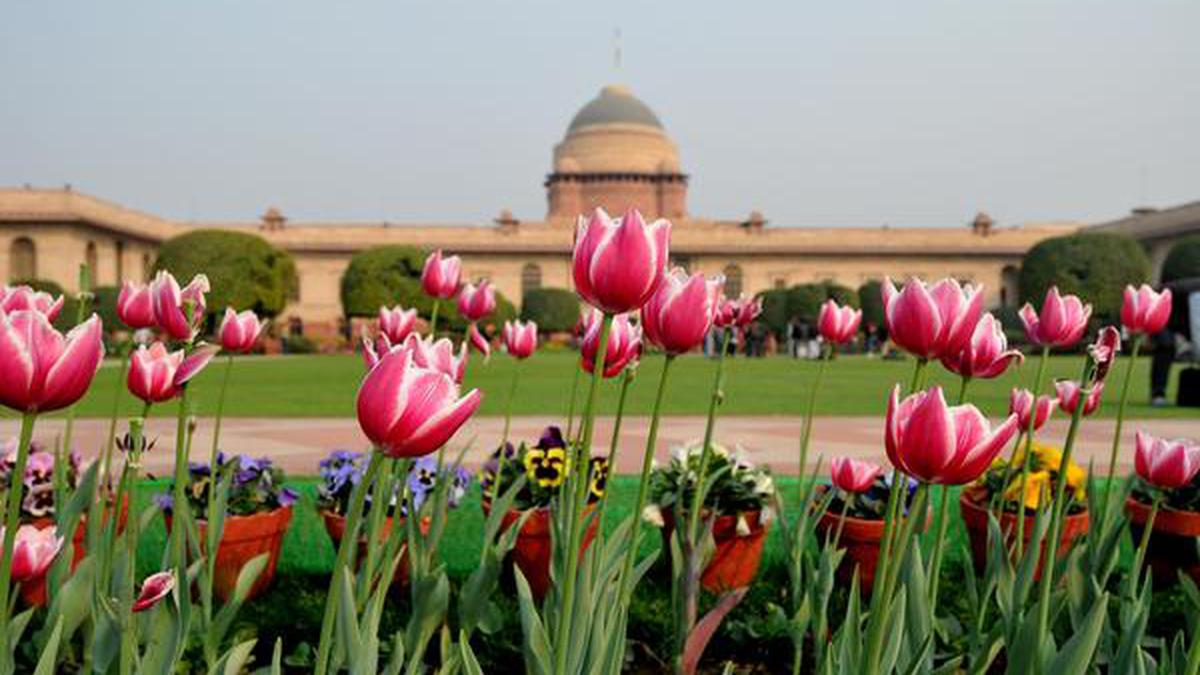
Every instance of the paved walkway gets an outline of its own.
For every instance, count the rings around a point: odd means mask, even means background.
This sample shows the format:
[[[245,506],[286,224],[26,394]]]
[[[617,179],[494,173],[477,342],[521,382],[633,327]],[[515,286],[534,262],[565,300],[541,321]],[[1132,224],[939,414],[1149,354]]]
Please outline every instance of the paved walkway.
[[[292,475],[315,475],[318,460],[334,448],[363,449],[368,445],[354,419],[311,418],[301,419],[229,418],[223,421],[222,448],[228,452],[270,456]],[[778,473],[796,473],[801,419],[793,417],[723,417],[717,422],[717,442],[742,446],[755,462],[769,465]],[[828,417],[816,419],[809,468],[820,454],[827,459],[840,455],[883,460],[883,418],[855,417]],[[1200,437],[1200,420],[1127,420],[1122,456],[1124,470],[1132,467],[1133,433],[1140,428],[1165,437]],[[471,443],[466,463],[478,466],[486,448],[497,442],[502,432],[503,418],[483,417],[471,421],[450,444],[453,449]],[[648,417],[629,417],[623,422],[618,468],[621,473],[638,473],[649,422]],[[705,418],[697,416],[667,417],[661,422],[657,457],[667,459],[671,447],[702,438]],[[1077,450],[1082,464],[1094,458],[1098,467],[1107,463],[1114,420],[1085,420]],[[154,475],[167,475],[173,463],[175,419],[150,419],[147,435],[157,439],[157,447],[146,459],[147,470]],[[108,420],[90,419],[76,421],[74,445],[88,456],[94,456],[105,436]],[[536,440],[542,428],[556,419],[535,417],[513,418],[512,437]],[[201,419],[193,443],[192,458],[206,462],[211,446],[212,419]],[[612,431],[612,419],[599,418],[594,440],[597,452],[606,452]],[[47,420],[39,424],[34,437],[49,443],[63,430],[63,420]],[[1067,419],[1056,419],[1038,437],[1061,443],[1065,435]],[[0,438],[17,436],[18,419],[0,420]]]

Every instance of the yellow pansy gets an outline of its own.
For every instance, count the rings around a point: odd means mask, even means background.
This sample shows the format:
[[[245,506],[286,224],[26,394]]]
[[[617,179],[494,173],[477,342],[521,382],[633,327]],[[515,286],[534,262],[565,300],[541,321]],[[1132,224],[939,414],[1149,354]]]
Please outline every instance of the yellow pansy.
[[[1027,477],[1024,494],[1020,501],[1029,509],[1037,509],[1041,503],[1044,495],[1049,494],[1050,484],[1050,473],[1044,470],[1031,473]],[[1021,493],[1021,477],[1017,476],[1005,490],[1003,498],[1007,501],[1017,501]]]
[[[535,447],[528,449],[523,459],[526,472],[530,480],[539,486],[545,488],[557,488],[564,482],[567,471],[566,451],[562,448],[539,449]]]

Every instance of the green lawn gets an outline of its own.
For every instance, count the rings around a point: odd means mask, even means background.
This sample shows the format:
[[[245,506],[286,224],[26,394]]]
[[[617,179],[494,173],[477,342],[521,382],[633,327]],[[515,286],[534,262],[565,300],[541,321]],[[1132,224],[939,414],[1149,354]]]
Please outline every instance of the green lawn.
[[[226,409],[227,415],[250,417],[354,416],[355,393],[364,371],[360,357],[350,355],[250,357],[235,360]],[[807,390],[815,375],[817,363],[784,358],[747,359],[739,357],[729,362],[723,415],[797,415],[803,412]],[[913,367],[913,360],[885,361],[855,356],[839,358],[829,366],[817,413],[829,415],[883,415],[889,389],[896,382],[908,384]],[[565,414],[570,399],[576,355],[570,352],[541,352],[521,363],[521,385],[512,409],[515,415]],[[665,407],[666,415],[705,414],[715,363],[698,356],[684,356],[673,366]],[[486,394],[480,415],[502,415],[514,361],[499,353],[486,364],[473,356],[464,384],[483,389]],[[992,415],[1006,410],[1009,389],[1032,377],[1035,365],[1032,361],[996,380],[972,382],[970,398]],[[1147,404],[1149,358],[1142,358],[1135,367],[1129,417],[1195,417],[1194,409],[1152,408]],[[88,396],[79,404],[78,415],[86,417],[108,417],[119,365],[112,360],[102,368]],[[661,356],[647,356],[631,389],[628,410],[631,414],[649,414],[663,361]],[[199,415],[210,415],[214,410],[225,360],[219,357],[195,380],[192,391]],[[1076,376],[1082,357],[1053,357],[1048,368],[1050,378]],[[1117,390],[1125,369],[1122,361],[1112,376],[1100,416],[1112,416],[1116,410]],[[937,365],[930,365],[931,381],[946,385],[950,399],[957,394],[958,379]],[[615,379],[602,388],[601,412],[614,411],[618,387]],[[125,394],[123,415],[139,414],[140,404]]]

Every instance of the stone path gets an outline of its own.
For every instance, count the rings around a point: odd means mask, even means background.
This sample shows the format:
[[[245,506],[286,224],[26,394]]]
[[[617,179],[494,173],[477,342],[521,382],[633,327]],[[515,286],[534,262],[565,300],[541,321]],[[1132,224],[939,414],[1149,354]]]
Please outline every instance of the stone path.
[[[222,446],[227,452],[270,456],[292,475],[315,475],[318,460],[334,448],[363,449],[368,445],[354,419],[318,418],[291,419],[229,418],[223,421]],[[795,417],[724,417],[717,422],[717,442],[742,446],[755,462],[769,465],[778,473],[796,473],[801,420]],[[827,459],[840,455],[883,461],[883,419],[868,417],[828,417],[816,419],[809,468],[820,454]],[[1140,428],[1164,437],[1200,437],[1200,419],[1190,420],[1136,420],[1126,421],[1122,457],[1122,470],[1131,470],[1134,432]],[[478,466],[486,447],[498,441],[502,432],[503,418],[483,417],[471,421],[451,442],[452,449],[473,443],[466,462]],[[705,418],[698,416],[667,417],[661,422],[657,458],[667,459],[671,447],[702,438]],[[649,422],[648,417],[629,417],[623,422],[618,468],[621,473],[638,473]],[[1085,420],[1077,449],[1082,464],[1094,458],[1098,468],[1107,463],[1114,420]],[[166,475],[173,463],[175,419],[159,418],[148,421],[148,436],[157,439],[157,446],[144,463],[151,474]],[[89,456],[95,456],[107,429],[108,420],[86,419],[75,422],[75,446]],[[555,420],[547,417],[514,417],[511,430],[514,438],[536,439],[543,427]],[[201,419],[193,443],[192,458],[206,462],[211,446],[212,419]],[[597,452],[607,452],[613,420],[603,417],[597,421],[594,443]],[[40,422],[34,437],[49,443],[63,430],[64,421],[56,419]],[[1067,419],[1056,419],[1038,437],[1061,444],[1066,432]],[[19,421],[11,418],[0,421],[0,438],[17,436]]]

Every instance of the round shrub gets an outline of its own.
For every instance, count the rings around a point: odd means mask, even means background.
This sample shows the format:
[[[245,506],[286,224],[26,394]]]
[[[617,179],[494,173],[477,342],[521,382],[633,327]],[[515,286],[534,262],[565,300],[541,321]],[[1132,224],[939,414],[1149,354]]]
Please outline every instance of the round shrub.
[[[1161,279],[1165,283],[1183,279],[1200,278],[1200,235],[1195,235],[1182,239],[1173,245],[1165,259],[1162,268]]]
[[[415,307],[424,316],[428,316],[432,306],[432,300],[423,294],[420,284],[420,277],[426,255],[425,251],[409,246],[393,245],[373,248],[358,252],[352,258],[341,280],[341,300],[345,315],[351,317],[375,316],[380,306],[391,306],[399,304],[405,307]]]
[[[820,307],[827,299],[834,299],[838,304],[857,307],[859,303],[858,294],[853,290],[828,280],[821,282],[797,285],[788,289],[787,302],[788,319],[796,315],[810,323],[816,323]]]
[[[780,339],[786,334],[788,322],[791,316],[788,312],[788,289],[771,289],[759,293],[757,297],[761,300],[763,309],[760,318],[767,326],[770,331]]]
[[[869,280],[860,286],[857,293],[859,306],[862,311],[862,324],[864,328],[869,325],[883,326],[885,322],[885,312],[882,297],[882,282],[878,280]]]
[[[580,303],[574,292],[560,288],[545,287],[528,290],[523,297],[520,315],[523,320],[536,321],[541,333],[570,332],[579,318]]]
[[[1076,294],[1094,306],[1093,317],[1097,320],[1110,323],[1118,320],[1125,285],[1144,283],[1150,277],[1150,262],[1140,245],[1129,236],[1112,233],[1079,233],[1041,241],[1026,253],[1020,272],[1019,285],[1021,300],[1039,307],[1049,287],[1056,284],[1063,293]]]
[[[290,255],[254,234],[221,230],[196,230],[172,238],[162,245],[155,263],[155,271],[168,270],[185,286],[195,274],[206,274],[211,284],[211,291],[207,296],[208,313],[212,316],[230,306],[240,311],[250,309],[261,316],[270,317],[278,315],[296,294],[298,286],[295,264]]]

